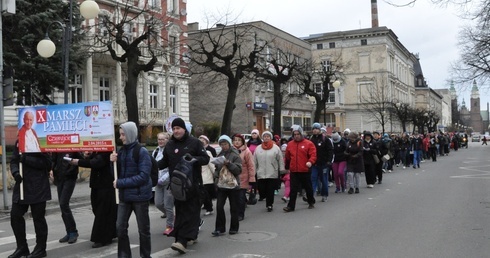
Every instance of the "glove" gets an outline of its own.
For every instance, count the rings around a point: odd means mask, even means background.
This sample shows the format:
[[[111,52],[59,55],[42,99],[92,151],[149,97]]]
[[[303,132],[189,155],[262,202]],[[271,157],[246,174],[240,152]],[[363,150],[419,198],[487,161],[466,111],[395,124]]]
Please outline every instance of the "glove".
[[[21,173],[16,173],[14,176],[15,181],[20,184],[21,183],[23,179],[21,175],[19,174]]]

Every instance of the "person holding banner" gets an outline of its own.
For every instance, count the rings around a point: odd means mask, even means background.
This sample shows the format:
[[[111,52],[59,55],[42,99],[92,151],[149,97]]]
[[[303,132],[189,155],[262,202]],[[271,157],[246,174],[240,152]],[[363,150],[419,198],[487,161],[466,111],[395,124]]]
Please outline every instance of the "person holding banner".
[[[46,209],[46,201],[51,200],[51,192],[49,180],[49,171],[51,168],[51,160],[46,153],[19,153],[19,142],[17,141],[15,145],[10,165],[11,172],[16,181],[12,195],[11,224],[15,237],[17,246],[16,251],[7,257],[12,258],[17,258],[25,256],[32,258],[43,257],[47,256],[46,252],[48,229],[45,217]],[[24,216],[30,206],[36,235],[36,245],[32,253],[29,252],[26,236],[26,225]]]
[[[200,198],[200,194],[203,187],[203,183],[201,171],[202,166],[208,164],[210,159],[202,143],[197,139],[191,136],[183,119],[176,117],[171,123],[171,127],[173,135],[165,147],[163,157],[158,163],[159,169],[169,168],[170,177],[172,181],[172,174],[176,166],[182,159],[185,154],[189,154],[198,161],[193,163],[193,191],[188,197],[186,201],[174,200],[175,210],[175,214],[174,229],[170,232],[169,236],[175,237],[175,241],[170,248],[182,254],[186,252],[186,248],[189,241],[196,241],[201,220],[200,215],[201,203]]]
[[[70,200],[76,185],[76,181],[78,176],[78,166],[69,163],[69,159],[79,159],[82,157],[80,152],[69,152],[63,153],[52,153],[52,169],[50,172],[50,178],[54,179],[54,183],[57,187],[58,199],[62,218],[67,234],[58,241],[61,243],[67,243],[71,244],[76,242],[79,236],[75,220],[70,207]]]
[[[91,248],[98,248],[110,244],[116,236],[117,207],[114,188],[113,187],[114,175],[110,165],[110,152],[85,152],[83,159],[73,159],[70,164],[82,167],[91,168],[90,181],[89,183],[91,190],[90,196],[91,200],[92,211],[94,215],[94,220],[90,240],[94,243]]]
[[[118,241],[118,257],[131,257],[131,249],[128,234],[128,223],[132,212],[135,213],[137,222],[140,242],[140,257],[145,258],[151,257],[151,241],[149,211],[149,202],[152,197],[152,183],[150,173],[152,166],[152,161],[147,149],[143,147],[140,148],[138,164],[133,159],[133,153],[135,146],[139,144],[137,139],[138,133],[138,129],[135,123],[130,121],[120,125],[119,133],[123,146],[116,155],[114,152],[110,156],[110,162],[117,162],[118,178],[113,181],[113,187],[119,189],[119,203],[116,222]]]

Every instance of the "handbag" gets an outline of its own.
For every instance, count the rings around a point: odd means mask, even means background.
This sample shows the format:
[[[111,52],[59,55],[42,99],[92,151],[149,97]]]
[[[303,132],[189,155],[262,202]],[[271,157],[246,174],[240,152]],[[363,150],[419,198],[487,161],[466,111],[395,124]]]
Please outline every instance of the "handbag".
[[[230,172],[226,166],[223,166],[220,171],[219,173],[217,187],[218,185],[218,188],[230,189],[234,189],[238,187],[239,186],[237,181],[234,175]]]
[[[373,159],[376,165],[377,164],[380,162],[378,155],[374,154],[372,155],[373,157]]]
[[[383,163],[384,162],[386,162],[390,160],[390,155],[388,154],[386,154],[382,156]]]
[[[256,204],[258,200],[257,201],[256,193],[254,191],[250,191],[249,196],[247,203],[249,205],[254,205]]]

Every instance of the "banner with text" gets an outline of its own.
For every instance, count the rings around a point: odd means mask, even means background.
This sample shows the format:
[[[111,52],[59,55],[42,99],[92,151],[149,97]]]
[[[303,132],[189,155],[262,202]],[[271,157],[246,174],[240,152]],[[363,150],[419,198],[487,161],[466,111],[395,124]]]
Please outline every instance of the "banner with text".
[[[35,152],[64,152],[87,151],[114,151],[114,128],[112,103],[110,102],[92,102],[60,105],[38,106],[19,109],[18,127],[19,151],[22,153]]]

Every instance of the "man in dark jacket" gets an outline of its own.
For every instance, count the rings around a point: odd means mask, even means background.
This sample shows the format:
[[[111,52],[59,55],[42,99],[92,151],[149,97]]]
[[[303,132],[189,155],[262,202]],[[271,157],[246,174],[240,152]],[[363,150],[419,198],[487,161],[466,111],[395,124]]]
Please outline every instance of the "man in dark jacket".
[[[138,130],[135,122],[126,122],[121,125],[119,130],[120,138],[123,143],[123,147],[119,150],[117,154],[111,154],[110,159],[112,162],[117,161],[118,179],[113,181],[113,187],[119,189],[119,197],[120,201],[118,206],[116,228],[117,226],[118,246],[118,257],[131,257],[131,251],[128,234],[128,222],[132,212],[135,213],[137,222],[140,242],[140,257],[147,258],[151,256],[151,241],[149,211],[149,202],[152,197],[152,184],[150,175],[152,164],[149,153],[146,148],[142,147],[139,150],[139,159],[137,164],[133,159],[133,152],[137,143]]]
[[[313,190],[314,194],[317,190],[318,181],[320,180],[322,185],[321,189],[321,193],[322,197],[321,201],[324,202],[327,200],[328,195],[329,171],[331,167],[333,156],[333,147],[331,141],[321,133],[321,125],[318,123],[313,123],[312,130],[313,134],[310,139],[314,144],[316,148],[317,155],[317,159],[315,164],[311,168],[311,178]]]
[[[189,154],[198,161],[193,163],[193,188],[190,192],[186,201],[174,200],[175,210],[175,215],[174,228],[169,235],[175,237],[175,241],[171,246],[172,249],[182,254],[186,252],[186,248],[189,241],[195,241],[197,238],[201,219],[200,218],[201,203],[200,200],[200,192],[202,188],[202,182],[201,167],[209,163],[209,157],[200,140],[191,136],[187,130],[184,120],[180,118],[177,118],[172,121],[172,136],[165,148],[163,158],[158,163],[159,169],[169,168],[170,177],[172,180],[172,174],[176,166],[182,159],[185,154]]]
[[[58,241],[62,243],[68,242],[69,244],[76,243],[78,236],[78,232],[74,218],[69,203],[72,195],[75,188],[78,175],[78,166],[72,165],[66,160],[64,158],[78,159],[82,158],[81,154],[77,152],[70,153],[52,153],[52,169],[50,172],[50,177],[54,179],[54,183],[57,187],[58,197],[61,214],[67,234]]]
[[[23,153],[22,156],[19,152],[18,142],[16,142],[13,153],[10,165],[11,172],[16,181],[13,192],[12,198],[11,221],[11,225],[15,236],[17,247],[14,253],[7,257],[12,258],[17,258],[25,256],[33,258],[42,257],[46,257],[46,247],[47,243],[48,229],[45,217],[46,205],[46,201],[51,200],[51,193],[49,179],[49,171],[51,168],[51,161],[48,155],[44,153]],[[28,209],[30,205],[36,236],[36,245],[32,253],[29,254],[29,250],[26,238],[26,228],[24,216]],[[22,200],[20,192],[21,182],[23,183],[23,198]],[[23,175],[20,174],[20,168],[22,165]]]

